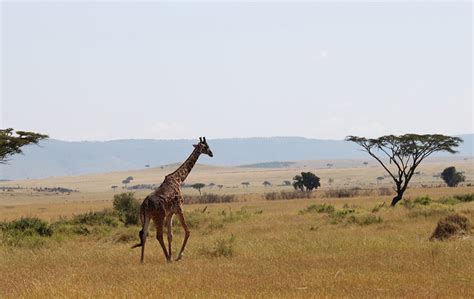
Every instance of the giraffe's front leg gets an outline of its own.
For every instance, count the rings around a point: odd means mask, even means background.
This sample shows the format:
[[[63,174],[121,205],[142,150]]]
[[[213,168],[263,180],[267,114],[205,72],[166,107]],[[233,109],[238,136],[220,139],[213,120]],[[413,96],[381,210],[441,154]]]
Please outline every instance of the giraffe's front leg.
[[[183,255],[187,241],[190,235],[190,232],[185,220],[184,215],[182,209],[179,209],[181,210],[177,213],[176,213],[179,220],[185,232],[185,235],[182,246],[177,258],[176,257],[176,261],[179,261],[183,256]]]
[[[172,259],[172,240],[173,236],[172,231],[172,220],[173,214],[168,214],[165,219],[165,223],[167,227],[167,231],[168,247],[168,251],[169,261],[173,260]]]

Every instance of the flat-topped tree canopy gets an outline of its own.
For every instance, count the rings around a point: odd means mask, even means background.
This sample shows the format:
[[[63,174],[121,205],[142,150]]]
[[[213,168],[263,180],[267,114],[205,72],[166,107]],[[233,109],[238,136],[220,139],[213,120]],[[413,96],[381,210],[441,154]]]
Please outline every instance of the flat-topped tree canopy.
[[[33,132],[21,131],[15,131],[11,127],[6,129],[0,129],[0,164],[6,163],[9,156],[22,153],[22,147],[29,144],[37,144],[40,140],[48,138],[48,135],[41,134]]]
[[[433,153],[445,151],[453,154],[457,152],[454,148],[464,141],[460,138],[438,134],[426,134],[422,135],[416,134],[406,134],[401,136],[391,135],[386,135],[374,139],[356,136],[347,136],[345,141],[350,141],[359,144],[365,151],[379,162],[392,178],[395,182],[397,195],[393,199],[391,205],[393,206],[402,199],[403,194],[407,188],[408,184],[414,173],[417,166],[427,157]],[[388,168],[381,159],[385,156],[389,159],[389,163],[395,165],[395,171]]]

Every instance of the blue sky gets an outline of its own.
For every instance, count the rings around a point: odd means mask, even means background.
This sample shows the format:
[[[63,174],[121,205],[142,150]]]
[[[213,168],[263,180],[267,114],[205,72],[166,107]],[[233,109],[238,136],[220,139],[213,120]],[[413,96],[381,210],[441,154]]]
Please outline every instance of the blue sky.
[[[377,136],[385,134],[422,133],[460,134],[473,132],[472,55],[472,2],[375,2],[337,3],[325,2],[279,3],[263,2],[235,3],[127,2],[1,2],[1,126],[47,133],[53,138],[67,140],[105,140],[127,138],[195,138],[203,135],[213,138],[265,136],[299,136],[328,139],[341,139],[348,135]]]

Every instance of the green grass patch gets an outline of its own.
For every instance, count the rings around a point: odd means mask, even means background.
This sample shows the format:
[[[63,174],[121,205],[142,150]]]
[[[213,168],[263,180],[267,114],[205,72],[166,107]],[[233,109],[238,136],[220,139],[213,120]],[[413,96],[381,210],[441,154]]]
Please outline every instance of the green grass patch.
[[[224,257],[229,258],[231,257],[235,254],[234,245],[235,238],[233,234],[231,237],[226,239],[224,238],[219,238],[214,242],[213,246],[209,248],[205,247],[201,247],[199,251],[200,254],[203,255],[216,258],[219,257]]]
[[[313,204],[311,205],[310,205],[303,210],[300,211],[300,214],[311,213],[334,213],[335,211],[335,210],[334,206],[326,204]]]

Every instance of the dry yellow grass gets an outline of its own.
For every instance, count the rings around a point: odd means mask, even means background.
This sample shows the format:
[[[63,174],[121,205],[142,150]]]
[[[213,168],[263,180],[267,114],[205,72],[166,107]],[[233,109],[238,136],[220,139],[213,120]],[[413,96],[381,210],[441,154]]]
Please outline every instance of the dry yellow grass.
[[[343,199],[320,198],[309,200],[263,201],[259,195],[266,189],[256,186],[249,191],[248,201],[225,204],[208,205],[208,221],[192,229],[185,257],[181,262],[166,264],[161,250],[151,231],[148,239],[144,266],[139,264],[139,250],[131,250],[129,246],[138,240],[138,227],[113,229],[109,233],[78,236],[51,237],[44,247],[34,249],[0,246],[0,297],[200,297],[392,297],[474,297],[474,241],[471,237],[447,242],[431,242],[427,240],[440,218],[451,210],[463,213],[474,223],[474,202],[458,204],[452,206],[436,204],[408,209],[402,206],[386,208],[372,214],[372,209],[384,201],[388,204],[391,196],[378,196]],[[0,198],[0,219],[12,219],[27,215],[50,219],[111,206],[113,192],[105,189],[112,179],[107,175],[99,182],[100,175],[82,177],[50,179],[51,186],[70,184],[83,191],[69,195],[38,195],[27,191],[3,193]],[[324,213],[299,213],[313,203],[328,203],[341,210],[344,204],[356,209],[356,216],[373,215],[382,219],[380,223],[361,225],[344,221],[337,224],[331,223],[331,217]],[[434,199],[447,195],[473,193],[474,187],[456,188],[411,188],[406,197],[428,195]],[[231,236],[235,238],[232,257],[214,257],[205,253],[213,249],[218,240],[228,240]],[[208,224],[223,211],[239,211],[244,206],[248,217],[214,226]],[[213,181],[212,170],[196,171],[196,180]],[[177,232],[174,239],[174,252],[178,249],[183,235]],[[264,179],[259,172],[246,172],[257,182]],[[243,180],[243,176],[230,177],[228,182],[236,184]],[[204,205],[188,205],[186,211],[202,209]],[[129,173],[140,183],[147,181],[138,174]],[[354,172],[361,173],[362,168],[339,174],[341,178]],[[117,242],[120,236],[133,236],[129,241]],[[367,182],[374,175],[369,168],[366,178],[360,178]],[[48,181],[32,181],[28,183],[46,186]],[[111,174],[121,179],[124,174]],[[433,171],[441,167],[431,165]],[[204,180],[207,172],[210,179]]]

